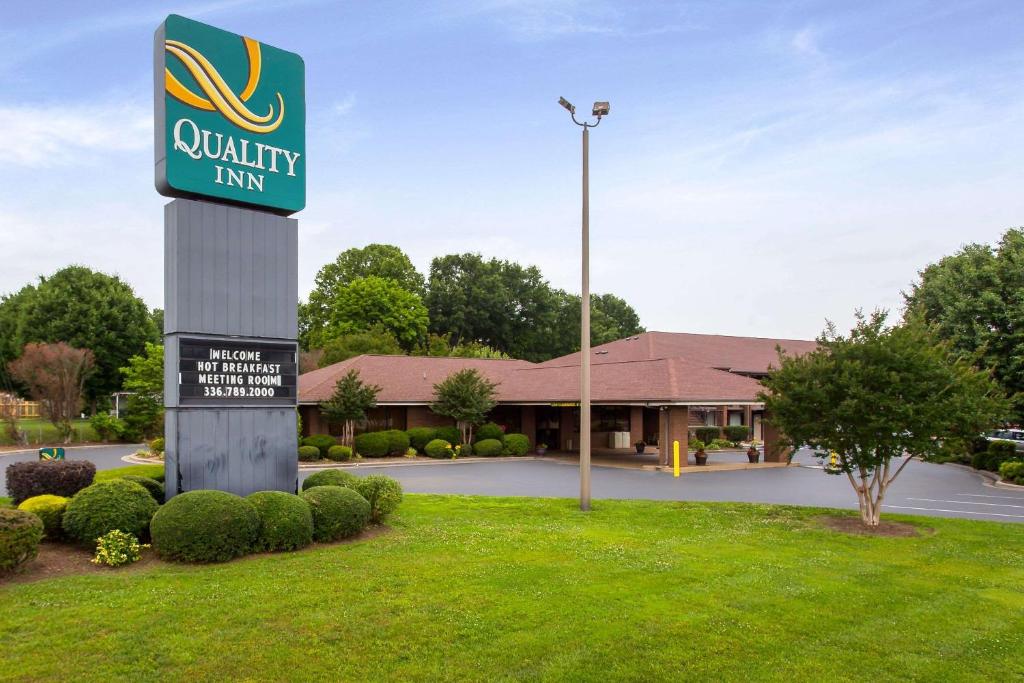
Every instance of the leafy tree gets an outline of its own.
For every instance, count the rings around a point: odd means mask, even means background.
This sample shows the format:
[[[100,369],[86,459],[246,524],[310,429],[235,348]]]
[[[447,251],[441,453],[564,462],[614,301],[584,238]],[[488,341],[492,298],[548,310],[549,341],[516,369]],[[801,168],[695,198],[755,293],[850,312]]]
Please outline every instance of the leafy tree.
[[[151,312],[151,317],[153,321],[153,324],[157,334],[157,339],[162,339],[164,331],[164,310],[161,308],[154,308]]]
[[[62,342],[51,344],[28,343],[18,358],[9,364],[9,372],[28,388],[31,396],[41,404],[41,408],[47,418],[57,429],[64,443],[69,443],[73,434],[72,421],[81,409],[84,384],[94,365],[93,353],[87,349],[76,349]]]
[[[21,354],[23,347],[24,310],[27,303],[35,294],[37,289],[32,285],[27,285],[16,293],[3,296],[0,300],[0,391],[27,395],[28,389],[11,376],[8,370],[8,364]]]
[[[418,295],[404,289],[393,280],[385,279],[375,276],[354,279],[351,283],[338,287],[326,307],[326,316],[322,321],[311,317],[304,327],[305,338],[304,348],[314,348],[324,346],[331,340],[346,334],[370,330],[378,326],[392,335],[405,351],[413,348],[426,336],[428,319],[426,308]],[[300,308],[300,314],[310,316],[311,306]]]
[[[926,267],[919,273],[920,279],[905,296],[908,317],[919,315],[932,324],[940,338],[949,341],[955,351],[974,359],[980,366],[993,368],[996,378],[1014,399],[1017,420],[1024,419],[1024,229],[1012,229],[1005,233],[996,249],[980,244],[968,244],[958,252]]]
[[[770,422],[782,430],[784,446],[813,448],[824,459],[832,452],[838,454],[838,474],[847,476],[858,497],[863,524],[877,527],[887,489],[913,458],[893,463],[903,455],[927,457],[965,447],[968,441],[1003,418],[1010,406],[992,377],[952,351],[948,343],[939,341],[919,318],[910,318],[900,327],[885,327],[886,313],[877,311],[868,318],[858,312],[856,326],[845,338],[830,324],[818,341],[819,349],[798,357],[787,357],[780,352],[779,367],[763,381],[766,391],[761,393]]]
[[[451,346],[447,337],[436,334],[429,334],[425,345],[413,352],[413,355],[420,355],[441,357],[481,358],[498,359],[510,359],[508,355],[498,350],[478,342],[473,341]]]
[[[624,300],[612,294],[591,294],[591,345],[596,346],[645,332],[645,328],[640,325],[638,313]],[[555,293],[559,298],[559,313],[551,345],[553,353],[551,357],[565,355],[579,350],[581,306],[581,297],[559,290]]]
[[[125,365],[129,357],[144,352],[145,343],[158,340],[158,334],[149,310],[128,285],[116,277],[93,271],[83,266],[69,266],[48,277],[41,277],[38,285],[24,289],[15,296],[17,303],[13,306],[16,322],[12,327],[9,322],[1,323],[14,329],[13,346],[19,349],[29,342],[65,342],[72,347],[91,350],[95,360],[95,370],[85,384],[85,398],[93,404],[117,390],[121,384],[119,368]]]
[[[129,440],[136,441],[153,438],[163,431],[164,349],[162,345],[146,342],[144,354],[133,356],[128,359],[128,365],[120,369],[124,378],[123,389],[131,393],[127,398],[123,412],[125,427],[124,437]]]
[[[497,402],[495,395],[496,384],[484,377],[478,370],[470,368],[453,373],[444,380],[434,386],[435,397],[430,409],[437,414],[449,417],[455,420],[462,434],[463,443],[472,443],[473,427],[484,422],[488,413],[493,409]]]
[[[402,354],[403,350],[393,335],[380,325],[376,325],[368,330],[345,334],[331,340],[326,343],[319,361],[319,367],[324,367],[364,354],[374,354],[393,355]]]
[[[360,378],[357,370],[352,369],[337,382],[335,390],[330,400],[320,404],[319,409],[329,424],[343,424],[342,442],[350,446],[354,446],[354,431],[356,423],[366,420],[366,412],[376,406],[376,397],[380,390],[380,386],[364,384]]]

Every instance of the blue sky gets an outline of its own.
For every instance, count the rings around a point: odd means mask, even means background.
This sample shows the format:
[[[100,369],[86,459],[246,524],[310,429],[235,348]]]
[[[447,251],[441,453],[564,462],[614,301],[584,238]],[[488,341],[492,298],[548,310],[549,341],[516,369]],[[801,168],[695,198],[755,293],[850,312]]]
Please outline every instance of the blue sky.
[[[152,34],[167,13],[180,13],[303,54],[307,65],[308,205],[300,219],[300,292],[307,293],[318,268],[342,249],[374,242],[397,243],[425,273],[432,256],[468,250],[538,265],[555,286],[579,291],[579,136],[556,100],[563,95],[585,110],[595,99],[610,99],[613,112],[592,135],[592,287],[626,297],[649,329],[812,338],[828,318],[847,326],[856,307],[897,309],[918,269],[970,241],[993,242],[1008,227],[1024,225],[1021,160],[1024,155],[1024,2],[589,2],[505,0],[478,2],[198,1],[189,3],[7,2],[0,12],[0,292],[11,292],[38,275],[75,262],[122,275],[151,306],[162,306],[162,204],[152,185]]]

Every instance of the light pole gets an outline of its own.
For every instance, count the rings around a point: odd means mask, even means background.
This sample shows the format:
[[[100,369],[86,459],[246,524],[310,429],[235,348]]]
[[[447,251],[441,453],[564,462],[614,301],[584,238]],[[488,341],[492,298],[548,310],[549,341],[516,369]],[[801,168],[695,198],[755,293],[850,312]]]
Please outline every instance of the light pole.
[[[559,98],[559,104],[570,112],[573,122],[582,127],[582,263],[581,320],[580,421],[580,509],[587,512],[590,508],[591,492],[591,409],[590,382],[591,378],[590,333],[589,242],[589,128],[598,126],[602,117],[608,115],[610,108],[608,102],[594,102],[592,114],[597,120],[593,123],[578,121],[575,116],[575,107],[564,98]]]

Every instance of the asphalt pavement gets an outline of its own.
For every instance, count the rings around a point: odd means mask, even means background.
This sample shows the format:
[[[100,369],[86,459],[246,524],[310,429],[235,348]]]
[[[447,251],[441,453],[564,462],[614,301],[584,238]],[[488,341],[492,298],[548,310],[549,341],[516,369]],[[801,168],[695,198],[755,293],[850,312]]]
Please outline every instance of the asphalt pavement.
[[[802,465],[785,468],[687,473],[677,479],[664,472],[594,466],[592,473],[592,494],[594,499],[631,499],[756,502],[857,509],[856,497],[845,476],[827,475],[807,453],[800,453],[794,460]],[[362,464],[351,469],[356,475],[386,474],[400,481],[407,492],[507,496],[572,497],[578,496],[578,465],[566,462],[503,458],[485,462],[449,461],[389,466]],[[1024,491],[995,487],[978,473],[966,468],[912,461],[890,489],[883,507],[886,512],[1007,522],[1024,522]],[[140,446],[122,445],[66,449],[68,459],[90,459],[101,469],[123,466],[122,456],[135,452]],[[0,467],[16,461],[36,459],[35,451],[0,454]],[[4,482],[0,481],[0,495],[5,495]],[[300,471],[300,480],[313,472]]]

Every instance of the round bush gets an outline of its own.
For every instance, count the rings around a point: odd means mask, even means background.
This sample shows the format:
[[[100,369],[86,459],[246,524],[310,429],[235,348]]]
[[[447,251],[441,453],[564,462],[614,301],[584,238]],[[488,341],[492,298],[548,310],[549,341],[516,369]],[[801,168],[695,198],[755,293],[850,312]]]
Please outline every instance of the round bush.
[[[1001,464],[999,468],[999,474],[1002,479],[1015,484],[1024,484],[1024,461],[1013,460],[1015,461],[1006,461]]]
[[[728,440],[734,443],[740,442],[746,440],[749,436],[749,428],[743,425],[729,425],[724,428],[725,435]]]
[[[157,511],[152,520],[151,531],[153,547],[160,556],[172,560],[186,562],[215,562],[224,561],[246,554],[253,546],[260,523],[259,515],[251,503],[234,494],[213,490],[194,490],[175,496]]]
[[[450,425],[435,429],[435,434],[434,438],[443,440],[453,445],[461,444],[462,440],[462,435],[460,430],[455,426]]]
[[[355,452],[360,455],[366,457],[383,457],[388,455],[389,449],[389,437],[387,432],[368,432],[355,436]]]
[[[312,512],[308,503],[299,496],[279,491],[262,491],[251,494],[246,499],[254,506],[259,518],[259,526],[253,546],[255,550],[284,551],[294,550],[307,546],[312,542],[313,528]]]
[[[437,437],[436,435],[437,429],[430,427],[418,427],[407,430],[410,446],[420,453],[425,453],[426,444]]]
[[[332,436],[325,434],[317,434],[305,437],[301,441],[301,446],[308,447],[306,446],[316,447],[320,452],[320,457],[326,458],[329,450],[331,446],[337,445],[337,440]]]
[[[158,454],[163,454],[165,450],[165,437],[158,437],[149,442],[149,447],[152,452]]]
[[[35,558],[38,552],[38,548],[44,534],[44,526],[40,518],[33,513],[21,510],[5,508],[0,508],[0,575],[15,570],[25,563]]]
[[[70,497],[93,483],[96,473],[96,467],[92,462],[81,460],[68,460],[64,461],[36,461],[13,463],[6,468],[6,488],[15,505],[31,497],[47,494]]]
[[[336,486],[349,487],[359,478],[349,472],[336,469],[325,469],[317,472],[311,475],[304,480],[302,484],[302,490],[306,490],[318,486]]]
[[[480,425],[477,429],[474,436],[474,443],[485,440],[497,440],[503,442],[505,435],[504,431],[498,424],[491,422]]]
[[[370,504],[370,521],[377,524],[397,508],[402,499],[402,488],[399,482],[389,477],[381,475],[372,475],[358,479],[350,486],[356,491]]]
[[[409,437],[404,431],[398,430],[390,430],[383,432],[387,435],[388,443],[388,455],[395,456],[399,456],[404,455],[410,446],[410,441]]]
[[[18,505],[18,509],[35,514],[42,521],[46,538],[53,539],[59,538],[62,533],[62,519],[70,499],[65,497],[46,494],[29,498]]]
[[[442,439],[434,439],[426,444],[425,449],[425,453],[428,457],[435,458],[446,458],[450,457],[450,443]]]
[[[164,485],[154,479],[148,477],[135,475],[124,475],[123,479],[137,483],[143,486],[150,494],[158,504],[162,504],[165,499],[165,492]]]
[[[343,445],[336,445],[329,448],[327,458],[333,461],[347,461],[351,459],[352,455],[352,450],[350,447]]]
[[[300,495],[309,505],[312,511],[314,530],[314,539],[321,542],[332,541],[356,535],[365,528],[370,516],[370,505],[360,494],[351,488],[335,486],[316,486],[303,491]]]
[[[151,518],[159,507],[146,488],[137,483],[120,478],[93,484],[76,494],[69,503],[63,518],[63,529],[69,537],[87,545],[94,546],[98,538],[116,529],[129,533],[141,538],[147,535]]]
[[[524,456],[529,452],[530,446],[530,440],[525,434],[511,433],[505,436],[504,446],[507,452],[513,456]]]
[[[298,449],[298,461],[314,461],[320,459],[321,451],[314,446],[300,446]]]
[[[504,447],[501,441],[494,439],[486,439],[478,442],[474,446],[474,454],[481,456],[497,456],[502,454]]]

